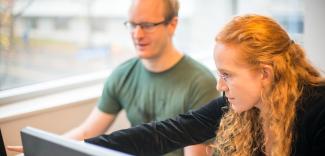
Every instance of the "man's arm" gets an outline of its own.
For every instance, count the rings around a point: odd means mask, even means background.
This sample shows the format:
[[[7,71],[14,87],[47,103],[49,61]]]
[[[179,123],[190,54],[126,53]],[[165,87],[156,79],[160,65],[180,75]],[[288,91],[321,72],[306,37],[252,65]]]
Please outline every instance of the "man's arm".
[[[212,156],[212,154],[211,150],[209,146],[205,144],[197,144],[199,145],[194,145],[185,147],[184,150],[184,155],[187,156]]]
[[[105,113],[98,109],[98,107],[95,107],[85,121],[79,126],[71,130],[63,135],[65,137],[72,139],[79,140],[83,140],[89,138],[94,137],[101,134],[104,134],[106,131],[112,124],[116,117],[116,115],[110,114]]]

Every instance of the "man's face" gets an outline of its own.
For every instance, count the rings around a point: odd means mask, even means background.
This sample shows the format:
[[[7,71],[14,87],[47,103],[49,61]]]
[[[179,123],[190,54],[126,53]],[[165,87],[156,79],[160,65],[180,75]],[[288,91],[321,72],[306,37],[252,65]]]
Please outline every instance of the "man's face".
[[[131,32],[131,36],[138,56],[143,59],[153,59],[157,58],[163,54],[165,50],[171,43],[171,39],[174,29],[170,24],[161,24],[154,26],[149,32],[137,25]],[[161,22],[165,20],[164,14],[165,12],[164,7],[163,0],[135,0],[130,9],[128,21],[132,23],[138,24],[145,23],[157,23]]]

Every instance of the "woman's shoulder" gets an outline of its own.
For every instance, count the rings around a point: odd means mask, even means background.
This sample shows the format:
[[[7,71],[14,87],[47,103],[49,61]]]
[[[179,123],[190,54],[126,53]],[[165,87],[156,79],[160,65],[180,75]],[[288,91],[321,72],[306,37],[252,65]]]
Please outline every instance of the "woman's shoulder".
[[[305,87],[303,93],[302,92],[302,97],[301,99],[304,106],[310,105],[310,107],[313,107],[313,105],[323,105],[324,108],[325,104],[325,86],[323,85],[319,86],[311,86]]]
[[[325,86],[308,86],[310,87],[305,87],[298,106],[298,114],[302,115],[301,117],[303,116],[305,122],[314,122],[322,120],[325,121]]]
[[[312,86],[308,87],[305,87],[299,104],[297,108],[296,124],[297,138],[295,145],[295,153],[305,155],[302,153],[313,155],[317,153],[324,152],[325,146],[325,130],[324,132],[325,126],[325,86]]]

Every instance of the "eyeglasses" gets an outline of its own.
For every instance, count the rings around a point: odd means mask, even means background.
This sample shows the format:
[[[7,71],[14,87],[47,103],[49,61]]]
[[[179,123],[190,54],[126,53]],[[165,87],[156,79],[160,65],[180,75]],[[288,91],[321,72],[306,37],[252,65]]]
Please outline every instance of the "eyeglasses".
[[[141,29],[145,32],[153,32],[155,30],[156,26],[163,24],[167,24],[171,21],[169,20],[163,20],[163,21],[155,23],[148,22],[136,23],[128,21],[124,22],[125,27],[131,32],[133,32],[136,27],[139,26],[140,26]]]

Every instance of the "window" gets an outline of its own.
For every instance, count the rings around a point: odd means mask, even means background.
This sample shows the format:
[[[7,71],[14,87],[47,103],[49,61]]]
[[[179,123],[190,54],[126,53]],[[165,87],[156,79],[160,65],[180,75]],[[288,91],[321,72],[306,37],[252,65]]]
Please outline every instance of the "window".
[[[285,1],[281,0],[266,0],[262,1],[256,0],[238,0],[238,12],[239,14],[246,13],[256,13],[263,14],[269,16],[271,16],[277,20],[286,30],[297,43],[299,43],[303,44],[303,38],[302,38],[304,31],[304,22],[303,1],[301,0],[289,0]],[[251,5],[246,5],[249,4]]]
[[[13,27],[9,25],[1,25],[0,32],[11,29],[14,33],[10,42],[12,48],[4,48],[4,42],[0,42],[0,93],[16,88],[25,87],[59,79],[79,76],[113,68],[130,57],[134,56],[132,43],[128,31],[124,28],[123,23],[127,18],[129,0],[121,0],[117,1],[111,0],[75,0],[71,1],[63,0],[34,0],[27,2],[24,0],[16,0],[13,4],[12,13],[15,23]],[[263,1],[257,0],[205,0],[204,2],[196,0],[180,0],[180,18],[174,41],[178,49],[199,60],[204,64],[213,67],[213,61],[212,54],[214,43],[214,38],[216,34],[224,24],[235,14],[241,14],[250,12],[266,14],[275,18],[286,28],[297,41],[303,42],[302,37],[304,33],[304,16],[302,0],[292,0],[288,1],[276,0],[267,0]],[[2,8],[1,14],[5,14]],[[12,5],[5,5],[8,7]]]
[[[69,19],[65,18],[54,18],[54,26],[55,30],[68,30],[69,28]]]
[[[31,29],[37,29],[38,27],[38,22],[37,18],[32,18],[30,19],[26,19],[26,22],[30,22],[30,23],[26,23],[26,27],[30,27]],[[30,26],[28,25],[30,24]]]
[[[94,18],[96,19],[92,19],[91,26],[91,30],[94,32],[100,32],[98,33],[102,32],[105,32],[107,27],[107,22],[105,22],[109,20],[108,19],[102,18]]]

